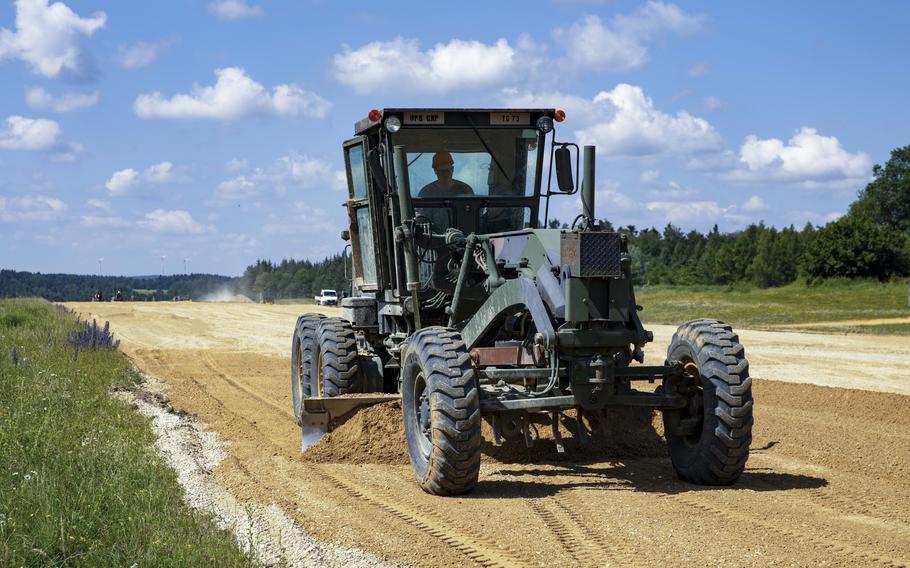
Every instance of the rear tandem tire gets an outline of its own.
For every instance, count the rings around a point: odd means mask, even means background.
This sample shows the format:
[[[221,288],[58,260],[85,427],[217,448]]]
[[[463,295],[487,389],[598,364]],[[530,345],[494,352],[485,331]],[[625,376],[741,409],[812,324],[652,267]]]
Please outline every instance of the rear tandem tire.
[[[687,368],[687,373],[691,378],[689,389],[692,396],[689,407],[675,411],[665,411],[663,416],[670,457],[679,478],[688,482],[705,485],[728,485],[734,483],[742,473],[749,455],[753,422],[753,403],[748,363],[738,337],[729,325],[717,320],[701,319],[684,323],[675,332],[668,350],[667,361],[681,361]],[[700,425],[690,434],[672,434],[673,430],[679,427],[681,420]]]
[[[292,341],[291,367],[292,395],[293,410],[296,422],[300,426],[303,412],[303,400],[312,396],[315,390],[312,375],[312,369],[316,354],[316,334],[318,323],[326,316],[316,313],[307,313],[299,317],[296,323]]]
[[[351,393],[362,392],[364,384],[360,379],[358,359],[358,353],[354,331],[349,321],[339,318],[325,318],[320,321],[317,328],[318,354],[315,364],[318,374],[314,384],[321,384],[320,397],[331,397]],[[318,396],[314,390],[313,396]]]
[[[437,495],[459,495],[472,491],[478,480],[482,439],[479,390],[466,347],[458,333],[443,327],[429,327],[417,331],[409,341],[402,369],[402,403],[409,455],[418,483],[426,492]]]

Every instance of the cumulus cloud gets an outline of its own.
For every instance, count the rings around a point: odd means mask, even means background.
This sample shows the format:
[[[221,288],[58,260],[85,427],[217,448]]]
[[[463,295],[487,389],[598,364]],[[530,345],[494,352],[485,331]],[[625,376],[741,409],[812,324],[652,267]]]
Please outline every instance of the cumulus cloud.
[[[59,146],[60,142],[61,129],[56,121],[45,119],[33,119],[15,115],[6,118],[6,127],[0,127],[0,149],[15,150],[51,150]]]
[[[260,6],[247,4],[245,0],[219,0],[209,4],[209,12],[220,18],[226,20],[234,20],[261,16],[263,12]]]
[[[99,101],[100,96],[98,90],[91,93],[80,93],[70,92],[57,96],[52,95],[40,87],[33,87],[26,92],[26,102],[31,108],[43,110],[50,110],[57,113],[67,113],[76,110],[93,106]]]
[[[619,84],[611,91],[601,91],[592,100],[595,111],[601,118],[576,132],[581,144],[594,144],[609,156],[642,156],[666,153],[688,154],[716,150],[721,144],[721,137],[706,120],[691,115],[683,110],[672,116],[656,109],[652,100],[646,96],[640,87],[626,84]]]
[[[216,70],[217,82],[212,86],[193,85],[190,94],[178,94],[166,99],[160,92],[140,95],[134,103],[134,112],[141,118],[208,119],[223,120],[234,120],[253,114],[270,114],[287,117],[325,118],[331,104],[320,96],[297,85],[285,84],[275,86],[270,93],[264,86],[250,78],[241,67],[229,67]]]
[[[693,116],[684,110],[672,115],[656,109],[652,99],[645,95],[641,87],[620,83],[612,91],[601,91],[591,99],[556,92],[544,93],[531,93],[508,89],[502,91],[501,98],[506,106],[533,108],[555,107],[565,109],[572,125],[578,125],[575,134],[581,144],[594,144],[598,146],[598,151],[610,157],[637,157],[661,154],[695,154],[712,151],[718,151],[722,143],[721,137],[706,119]]]
[[[605,71],[624,71],[641,67],[648,61],[648,42],[661,32],[671,32],[679,34],[691,34],[701,29],[703,17],[688,14],[674,4],[650,1],[633,14],[616,16],[608,23],[603,23],[599,17],[590,15],[566,28],[556,28],[553,32],[554,40],[565,50],[565,56],[570,65],[578,69]]]
[[[159,55],[165,43],[152,43],[141,41],[128,45],[122,45],[117,48],[116,60],[123,68],[130,69],[140,68],[148,65],[155,61]]]
[[[760,197],[756,195],[752,195],[742,206],[742,210],[751,213],[765,211],[768,209],[768,206],[764,200]]]
[[[60,218],[67,209],[67,205],[59,199],[42,195],[35,196],[9,197],[0,196],[0,221],[5,222],[38,221],[48,221]]]
[[[214,202],[221,205],[254,199],[268,191],[281,195],[286,193],[288,186],[304,189],[327,189],[335,191],[343,191],[346,187],[346,178],[344,172],[336,169],[327,161],[297,153],[291,153],[279,158],[266,168],[256,168],[252,171],[232,178],[219,183],[214,193]]]
[[[145,182],[153,184],[165,183],[174,179],[173,165],[169,160],[149,167],[141,173],[133,168],[128,168],[114,172],[105,185],[112,195],[123,195],[127,193],[134,187],[140,183]]]
[[[173,165],[170,161],[165,161],[147,168],[144,173],[144,179],[152,183],[163,183],[172,180],[174,176],[173,169]]]
[[[88,18],[80,17],[61,1],[49,4],[48,0],[17,0],[16,5],[15,31],[6,28],[0,29],[0,59],[19,59],[29,64],[33,73],[50,78],[84,78],[92,74],[93,68],[90,56],[83,48],[83,39],[92,35],[105,26],[106,16],[102,11]]]
[[[441,94],[460,89],[489,87],[499,85],[513,77],[518,67],[516,50],[503,38],[492,44],[455,39],[445,43],[439,43],[426,51],[422,50],[418,40],[398,37],[390,41],[375,41],[354,50],[344,44],[342,52],[334,56],[334,76],[340,82],[351,87],[360,94],[371,94],[379,91],[400,90],[405,86],[410,93]]]
[[[184,210],[171,210],[157,209],[145,214],[143,218],[138,221],[139,226],[155,231],[161,232],[183,234],[201,234],[211,230],[211,227],[207,227],[195,221],[190,213]]]
[[[135,183],[139,176],[139,172],[131,168],[127,168],[113,173],[110,179],[106,182],[105,186],[113,195],[121,195],[126,193]]]
[[[814,128],[802,127],[786,142],[776,138],[762,139],[750,134],[741,146],[736,160],[732,161],[728,154],[727,161],[733,166],[721,175],[727,180],[741,182],[772,182],[795,183],[810,187],[828,184],[845,184],[849,186],[860,184],[869,177],[872,164],[870,157],[864,152],[852,153],[844,149],[836,137],[820,135]]]

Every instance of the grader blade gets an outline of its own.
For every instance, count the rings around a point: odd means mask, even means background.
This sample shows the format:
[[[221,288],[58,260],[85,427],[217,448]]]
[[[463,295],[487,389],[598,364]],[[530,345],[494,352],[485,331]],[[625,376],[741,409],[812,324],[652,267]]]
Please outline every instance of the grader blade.
[[[344,395],[339,397],[323,398],[307,398],[303,402],[302,426],[325,433],[331,431],[339,418],[357,409],[377,404],[402,399],[400,394],[388,394],[366,393],[368,394]]]

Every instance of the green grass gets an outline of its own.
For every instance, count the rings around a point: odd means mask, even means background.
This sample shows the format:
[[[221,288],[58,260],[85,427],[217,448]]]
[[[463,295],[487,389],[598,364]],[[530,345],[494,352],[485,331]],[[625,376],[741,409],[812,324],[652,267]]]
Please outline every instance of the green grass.
[[[800,282],[777,288],[724,287],[712,286],[675,287],[670,286],[640,287],[636,290],[636,301],[645,308],[640,314],[644,323],[676,324],[700,317],[721,319],[735,326],[747,328],[759,328],[782,324],[792,324],[823,321],[909,317],[910,313],[907,303],[907,282],[846,281],[832,280],[816,286],[808,286]],[[896,331],[907,331],[898,325]]]
[[[209,517],[185,507],[176,477],[156,453],[149,421],[109,395],[112,385],[125,386],[140,380],[120,352],[104,350],[75,353],[66,343],[67,333],[74,328],[74,318],[42,300],[1,300],[0,305],[0,566],[250,566],[250,557],[241,552],[228,532],[220,530]],[[12,347],[16,347],[19,364],[13,364]]]

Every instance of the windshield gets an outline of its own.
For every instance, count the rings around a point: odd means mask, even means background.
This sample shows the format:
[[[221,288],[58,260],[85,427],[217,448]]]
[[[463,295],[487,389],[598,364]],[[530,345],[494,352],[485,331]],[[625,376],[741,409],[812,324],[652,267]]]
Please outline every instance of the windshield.
[[[502,129],[444,128],[436,129],[430,128],[410,129],[404,128],[392,136],[392,144],[406,146],[411,193],[414,198],[440,198],[477,196],[490,197],[533,197],[537,183],[536,176],[540,147],[540,135],[536,129],[506,128]]]

